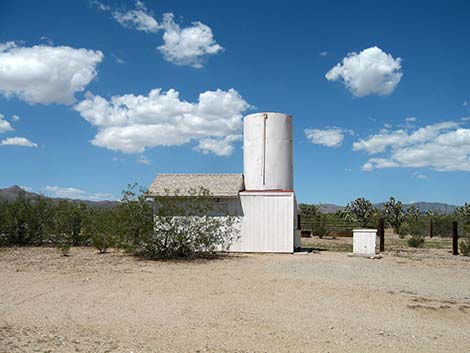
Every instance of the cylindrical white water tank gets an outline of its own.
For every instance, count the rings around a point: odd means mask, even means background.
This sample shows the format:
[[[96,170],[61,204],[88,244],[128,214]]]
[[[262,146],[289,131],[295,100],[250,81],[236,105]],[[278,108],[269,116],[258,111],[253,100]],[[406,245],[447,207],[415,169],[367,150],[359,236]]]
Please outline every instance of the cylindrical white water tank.
[[[293,139],[292,128],[292,116],[281,113],[258,113],[249,115],[244,118],[244,166],[245,188],[248,191],[263,190],[293,190],[293,150],[292,143]]]

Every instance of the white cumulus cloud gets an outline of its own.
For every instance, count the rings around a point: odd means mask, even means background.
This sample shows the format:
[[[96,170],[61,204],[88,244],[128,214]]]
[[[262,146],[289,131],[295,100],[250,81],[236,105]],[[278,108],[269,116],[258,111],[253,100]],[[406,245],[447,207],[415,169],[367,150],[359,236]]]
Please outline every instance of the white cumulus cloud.
[[[199,144],[194,149],[201,152],[205,154],[213,153],[219,156],[228,156],[232,154],[233,150],[233,145],[232,143],[236,141],[241,140],[242,136],[240,135],[230,135],[223,138],[206,138],[199,140]]]
[[[174,13],[163,13],[163,19],[160,24],[142,1],[136,1],[135,9],[129,10],[114,10],[109,6],[94,0],[93,3],[99,10],[111,12],[114,19],[125,28],[130,28],[149,33],[162,33],[163,44],[156,48],[163,56],[166,61],[179,65],[190,66],[196,68],[201,68],[206,58],[211,55],[214,55],[224,50],[222,46],[215,41],[213,34],[212,29],[207,25],[198,21],[193,22],[189,27],[182,27],[174,21]]]
[[[402,78],[401,62],[400,58],[394,59],[391,55],[386,53],[379,48],[375,46],[363,50],[359,53],[351,52],[339,63],[324,75],[328,81],[342,81],[347,88],[351,91],[354,96],[361,97],[374,94],[379,95],[388,95],[392,93]]]
[[[86,199],[94,201],[112,200],[116,200],[116,197],[111,193],[96,193],[94,194],[89,194],[86,198]]]
[[[364,151],[372,155],[381,155],[369,159],[361,169],[368,171],[376,169],[399,167],[431,168],[438,171],[470,171],[470,129],[462,127],[457,122],[449,121],[425,126],[420,128],[404,129],[381,133],[370,136],[366,139],[361,139],[353,144],[353,151]]]
[[[142,155],[137,158],[136,162],[140,164],[148,165],[152,162],[145,156]]]
[[[211,28],[200,22],[193,22],[191,27],[181,28],[174,20],[174,15],[166,12],[162,26],[164,30],[163,38],[164,44],[157,48],[164,56],[166,60],[178,65],[186,65],[198,68],[202,68],[202,62],[206,56],[218,53],[224,49],[214,40]]]
[[[8,121],[4,119],[4,115],[2,114],[0,114],[0,133],[3,133],[8,131],[12,131],[14,130],[11,125]]]
[[[214,152],[210,142],[203,140],[210,138],[220,141],[218,147],[223,147],[222,155],[232,151],[228,146],[233,145],[234,139],[229,137],[241,134],[242,122],[242,113],[251,106],[233,88],[226,91],[220,90],[203,92],[199,96],[198,101],[193,103],[180,99],[178,92],[173,89],[166,91],[159,89],[153,89],[146,96],[130,94],[119,96],[115,96],[108,100],[100,96],[87,94],[87,98],[73,107],[84,118],[98,129],[98,133],[92,141],[94,145],[128,153],[142,153],[145,149],[160,146],[172,146],[185,144],[196,141],[202,144],[198,150]]]
[[[100,200],[115,200],[114,196],[110,193],[89,193],[81,189],[70,187],[52,186],[48,185],[41,189],[48,195],[55,197],[72,199],[87,200],[99,201]]]
[[[412,176],[412,178],[424,180],[427,179],[427,176],[424,174],[417,172],[413,172],[411,176]]]
[[[441,133],[444,130],[455,128],[459,126],[458,123],[449,121],[425,126],[418,129],[407,130],[403,129],[381,133],[370,136],[366,139],[361,139],[353,144],[353,150],[359,151],[362,150],[370,154],[374,154],[383,152],[390,147],[395,148],[410,145],[415,145],[436,139]]]
[[[0,145],[7,146],[14,146],[27,147],[31,147],[36,148],[37,144],[32,142],[26,138],[24,137],[10,137],[12,138],[7,138],[1,141]]]
[[[124,27],[129,28],[134,28],[137,30],[147,32],[156,32],[160,29],[159,25],[157,21],[152,14],[141,1],[136,1],[136,8],[132,10],[124,11],[113,11],[112,16],[113,14],[114,19]],[[101,7],[102,10],[106,10],[106,7]]]
[[[86,194],[86,192],[80,189],[69,187],[51,186],[47,185],[44,189],[47,193],[54,195],[53,196],[65,198],[83,198]]]
[[[71,104],[75,102],[75,94],[82,91],[97,75],[96,67],[103,59],[103,52],[84,49],[77,49],[66,46],[58,46],[38,45],[31,47],[20,46],[13,42],[8,42],[0,45],[0,93],[7,97],[15,96],[29,103],[38,103],[45,104],[54,103]]]
[[[340,147],[344,139],[344,134],[342,130],[338,128],[328,128],[326,129],[305,129],[304,131],[306,136],[308,140],[314,144],[322,145],[328,147]]]
[[[361,169],[365,171],[371,171],[376,168],[382,169],[383,168],[387,168],[398,167],[398,164],[391,160],[388,160],[384,158],[370,158],[362,167]]]
[[[126,62],[125,60],[113,54],[112,55],[114,59],[115,59],[116,63],[121,64],[125,64]]]

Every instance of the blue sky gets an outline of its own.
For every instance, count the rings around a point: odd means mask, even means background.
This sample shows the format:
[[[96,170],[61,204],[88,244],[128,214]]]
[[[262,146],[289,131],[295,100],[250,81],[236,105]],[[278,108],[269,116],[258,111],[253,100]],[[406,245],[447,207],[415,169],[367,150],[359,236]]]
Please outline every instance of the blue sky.
[[[405,202],[426,200],[460,204],[470,201],[470,97],[470,23],[468,19],[470,3],[463,1],[330,2],[178,1],[112,2],[104,1],[1,1],[0,9],[0,188],[17,184],[48,195],[98,199],[117,198],[128,183],[137,182],[147,187],[158,173],[209,173],[242,172],[241,116],[258,111],[280,111],[294,116],[294,166],[296,195],[301,202],[344,204],[359,196],[378,202],[394,196]]]

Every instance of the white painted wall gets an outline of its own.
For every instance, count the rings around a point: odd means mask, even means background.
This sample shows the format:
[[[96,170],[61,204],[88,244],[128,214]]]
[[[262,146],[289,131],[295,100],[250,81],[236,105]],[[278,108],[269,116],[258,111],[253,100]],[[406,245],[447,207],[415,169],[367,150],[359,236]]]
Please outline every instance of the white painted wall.
[[[239,240],[231,247],[230,251],[237,252],[269,252],[292,253],[295,245],[294,240],[294,231],[295,224],[294,220],[295,198],[293,192],[240,192],[241,219],[241,230]]]

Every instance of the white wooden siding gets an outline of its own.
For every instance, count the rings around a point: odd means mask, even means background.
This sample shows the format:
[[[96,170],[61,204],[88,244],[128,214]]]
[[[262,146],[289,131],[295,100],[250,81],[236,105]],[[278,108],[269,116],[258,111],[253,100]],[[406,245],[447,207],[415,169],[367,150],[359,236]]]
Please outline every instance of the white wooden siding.
[[[236,252],[277,252],[292,253],[294,250],[294,211],[295,205],[294,194],[290,192],[240,192],[241,218],[241,231],[239,240],[233,245],[230,250]]]
[[[376,240],[377,230],[375,229],[353,229],[353,253],[360,255],[375,255]]]

